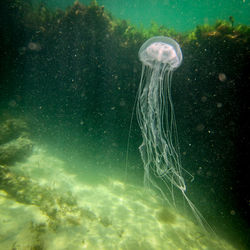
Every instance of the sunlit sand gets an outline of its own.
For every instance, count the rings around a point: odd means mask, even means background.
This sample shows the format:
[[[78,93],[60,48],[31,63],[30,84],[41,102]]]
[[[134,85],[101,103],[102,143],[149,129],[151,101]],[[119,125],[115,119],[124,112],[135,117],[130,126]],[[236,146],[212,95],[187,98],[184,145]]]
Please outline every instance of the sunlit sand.
[[[0,219],[1,223],[0,232],[0,249],[7,249],[88,249],[188,249],[225,249],[229,250],[234,248],[220,238],[208,236],[196,225],[190,220],[168,207],[164,206],[164,202],[152,192],[147,192],[144,188],[125,183],[117,179],[108,178],[101,184],[93,186],[77,180],[76,176],[65,171],[65,162],[48,155],[44,150],[36,150],[34,154],[24,163],[17,165],[18,178],[29,179],[25,186],[20,188],[17,195],[21,197],[28,196],[24,202],[20,202],[3,190],[0,194]]]

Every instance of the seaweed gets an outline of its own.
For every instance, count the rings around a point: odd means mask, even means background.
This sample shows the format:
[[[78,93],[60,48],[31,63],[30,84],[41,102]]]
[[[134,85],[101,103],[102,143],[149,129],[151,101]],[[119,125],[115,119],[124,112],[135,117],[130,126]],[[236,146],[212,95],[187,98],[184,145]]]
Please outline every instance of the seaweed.
[[[33,147],[33,142],[29,139],[28,132],[28,128],[27,123],[20,119],[15,119],[11,118],[13,119],[8,119],[0,123],[0,164],[11,165],[19,161],[23,161],[24,160],[32,153]]]

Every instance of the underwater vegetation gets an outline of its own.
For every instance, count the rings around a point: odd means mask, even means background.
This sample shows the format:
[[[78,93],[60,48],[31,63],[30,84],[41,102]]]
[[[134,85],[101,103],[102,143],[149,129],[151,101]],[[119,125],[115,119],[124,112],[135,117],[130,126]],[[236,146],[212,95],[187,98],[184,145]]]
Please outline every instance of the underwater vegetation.
[[[33,150],[33,143],[27,136],[28,126],[22,119],[12,119],[14,118],[3,121],[0,125],[0,189],[4,191],[12,198],[20,203],[36,205],[51,218],[50,226],[52,226],[52,222],[58,220],[59,217],[69,212],[65,206],[74,207],[76,206],[76,202],[71,194],[58,195],[50,188],[42,187],[28,176],[25,176],[23,172],[18,169],[18,165],[32,154]],[[73,223],[74,219],[69,218],[69,222]],[[75,210],[75,208],[68,208],[71,209]]]
[[[8,119],[0,123],[0,164],[4,164],[9,165],[13,164],[16,162],[24,160],[32,153],[33,145],[32,141],[29,139],[28,134],[28,130],[27,126],[25,122],[19,119]]]
[[[20,136],[24,136],[33,148],[34,143],[29,139],[26,133],[28,126],[26,122],[20,119],[8,118],[0,123],[0,134],[1,148],[0,181],[0,189],[1,205],[6,201],[13,201],[14,207],[22,206],[26,205],[26,209],[36,208],[47,219],[39,223],[39,220],[35,222],[30,219],[23,225],[24,229],[16,239],[12,245],[12,249],[46,249],[44,236],[49,232],[55,233],[67,226],[77,226],[83,224],[94,222],[102,224],[105,228],[113,224],[107,216],[97,216],[87,207],[79,206],[75,197],[70,191],[64,192],[55,188],[51,185],[43,185],[28,174],[23,166],[20,170],[20,163],[29,157],[34,152],[29,148],[28,150],[19,140]],[[0,238],[6,242],[13,237],[12,232],[10,232],[10,236],[6,239],[2,234]],[[9,140],[13,141],[12,145],[19,145],[14,147],[3,147],[9,144]],[[1,218],[1,223],[6,223],[8,224],[9,220]],[[23,238],[27,237],[25,241],[26,246],[23,246]]]

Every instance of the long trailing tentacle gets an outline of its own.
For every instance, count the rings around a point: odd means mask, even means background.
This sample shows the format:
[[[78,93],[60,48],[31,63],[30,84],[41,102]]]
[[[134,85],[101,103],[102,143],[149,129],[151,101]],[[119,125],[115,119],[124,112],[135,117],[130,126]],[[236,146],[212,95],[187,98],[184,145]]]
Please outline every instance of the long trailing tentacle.
[[[186,185],[183,176],[183,171],[192,177],[192,175],[182,167],[180,156],[178,141],[177,129],[171,92],[172,71],[169,66],[159,63],[155,63],[154,67],[143,66],[140,84],[137,95],[136,115],[141,130],[143,141],[140,147],[140,151],[144,166],[144,180],[145,186],[149,187],[151,185],[161,193],[166,201],[176,207],[176,204],[174,191],[175,189],[179,190],[190,207],[194,215],[201,227],[211,232],[211,228],[202,215],[188,197],[186,193]],[[171,195],[171,201],[167,196],[158,183],[157,185],[156,179],[162,180]]]

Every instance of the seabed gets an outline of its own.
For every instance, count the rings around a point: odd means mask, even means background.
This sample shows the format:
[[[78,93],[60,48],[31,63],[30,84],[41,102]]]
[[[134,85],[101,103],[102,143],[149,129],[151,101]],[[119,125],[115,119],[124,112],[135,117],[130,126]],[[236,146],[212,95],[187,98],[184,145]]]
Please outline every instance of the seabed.
[[[125,183],[119,180],[110,178],[103,184],[93,186],[78,181],[76,176],[66,171],[64,162],[37,148],[31,156],[24,163],[18,163],[18,168],[13,167],[12,172],[3,171],[6,175],[5,179],[9,183],[5,191],[0,191],[0,249],[16,249],[20,250],[35,249],[46,249],[50,250],[61,249],[106,249],[110,250],[125,249],[145,250],[150,249],[200,249],[225,249],[229,250],[234,248],[220,238],[207,235],[196,225],[190,220],[170,208],[164,207],[161,199],[141,187]]]

